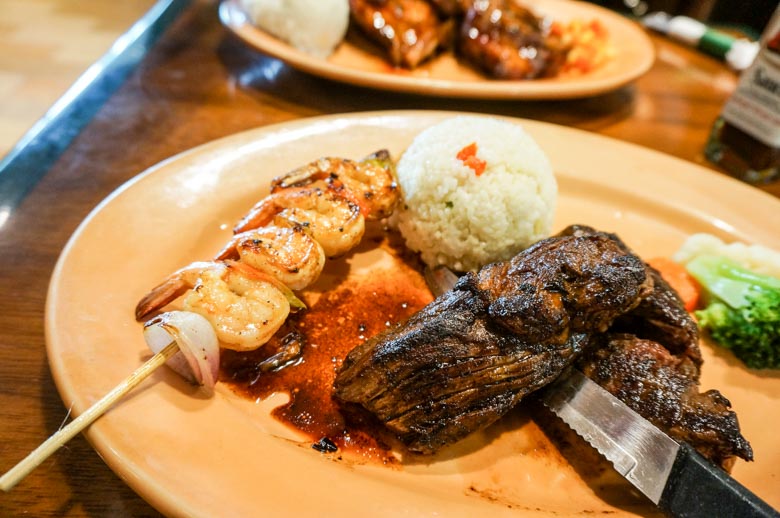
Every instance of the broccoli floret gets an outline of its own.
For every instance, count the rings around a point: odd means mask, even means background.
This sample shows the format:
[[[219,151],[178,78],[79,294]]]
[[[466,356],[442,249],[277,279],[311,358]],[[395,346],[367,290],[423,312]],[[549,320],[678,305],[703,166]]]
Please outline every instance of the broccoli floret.
[[[701,328],[707,330],[712,338],[721,345],[732,350],[735,355],[751,368],[780,368],[780,279],[759,274],[750,271],[725,258],[713,256],[700,256],[687,263],[688,272],[704,287],[707,304],[706,308],[695,312]]]

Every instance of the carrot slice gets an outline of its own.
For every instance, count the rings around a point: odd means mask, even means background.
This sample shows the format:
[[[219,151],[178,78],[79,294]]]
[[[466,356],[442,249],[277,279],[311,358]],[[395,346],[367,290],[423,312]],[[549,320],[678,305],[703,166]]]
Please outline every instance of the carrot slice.
[[[698,305],[701,293],[701,288],[697,281],[690,275],[684,266],[666,257],[656,257],[647,261],[649,265],[657,270],[665,281],[678,293],[683,301],[686,310],[689,312],[693,311]]]

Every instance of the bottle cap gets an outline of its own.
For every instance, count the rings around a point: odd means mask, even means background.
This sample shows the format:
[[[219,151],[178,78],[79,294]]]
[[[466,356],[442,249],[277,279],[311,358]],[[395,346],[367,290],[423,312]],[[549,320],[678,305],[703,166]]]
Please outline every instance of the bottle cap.
[[[681,16],[675,16],[670,19],[667,33],[672,37],[689,45],[696,46],[705,50],[701,45],[702,42],[711,31],[706,25],[689,17]]]
[[[740,71],[749,67],[754,60],[760,49],[759,43],[743,39],[739,39],[734,41],[730,50],[726,53],[725,58],[726,62],[735,70]]]

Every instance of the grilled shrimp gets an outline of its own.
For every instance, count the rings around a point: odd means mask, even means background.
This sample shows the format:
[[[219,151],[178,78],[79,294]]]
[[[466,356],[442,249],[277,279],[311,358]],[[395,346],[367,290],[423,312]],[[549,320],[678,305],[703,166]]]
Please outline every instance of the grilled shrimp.
[[[359,162],[340,158],[322,158],[272,180],[270,192],[274,193],[286,188],[306,185],[325,186],[343,190],[354,198],[354,202],[358,204],[364,217],[369,221],[382,219],[390,215],[401,197],[394,175],[394,167],[388,151],[382,149]]]
[[[320,244],[327,257],[336,257],[342,255],[358,244],[365,230],[365,221],[357,204],[350,200],[348,196],[337,190],[315,186],[285,188],[260,200],[234,228],[234,233],[240,233],[270,225],[290,228],[301,227]]]
[[[236,234],[233,238],[217,256],[215,260],[238,259],[256,269],[271,275],[293,290],[300,290],[316,281],[323,269],[325,262],[325,254],[320,244],[300,226],[294,226],[289,228],[270,225]]]
[[[210,322],[223,346],[227,348],[242,351],[255,349],[266,343],[285,321],[290,312],[291,303],[297,307],[303,306],[289,289],[271,277],[245,264],[234,261],[217,262],[196,262],[173,273],[162,283],[150,291],[136,306],[136,318],[140,320],[150,313],[164,306],[183,295],[182,305],[184,310],[200,314]]]

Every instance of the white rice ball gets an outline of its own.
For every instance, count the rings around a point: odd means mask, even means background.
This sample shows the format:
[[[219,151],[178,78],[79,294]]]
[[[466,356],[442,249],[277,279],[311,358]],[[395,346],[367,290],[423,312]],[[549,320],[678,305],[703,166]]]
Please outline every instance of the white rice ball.
[[[557,184],[548,158],[535,141],[516,123],[489,117],[459,116],[444,121],[420,133],[400,158],[397,169],[398,180],[405,200],[396,217],[396,223],[409,248],[420,253],[423,261],[429,266],[444,265],[457,271],[475,270],[488,263],[509,259],[521,250],[550,234],[557,197]],[[484,171],[480,174],[458,157],[460,152],[475,143],[477,162],[484,161]]]
[[[349,21],[349,7],[348,0],[242,0],[242,5],[254,25],[287,42],[298,49],[315,56],[324,58],[331,54],[337,45],[344,39]]]

